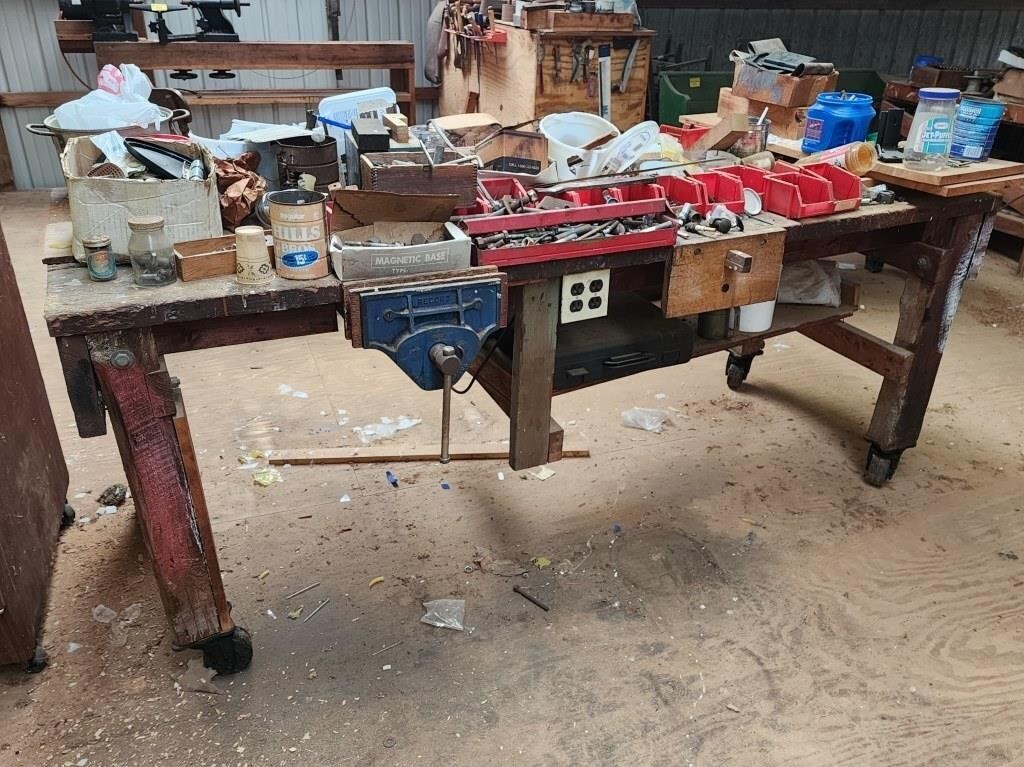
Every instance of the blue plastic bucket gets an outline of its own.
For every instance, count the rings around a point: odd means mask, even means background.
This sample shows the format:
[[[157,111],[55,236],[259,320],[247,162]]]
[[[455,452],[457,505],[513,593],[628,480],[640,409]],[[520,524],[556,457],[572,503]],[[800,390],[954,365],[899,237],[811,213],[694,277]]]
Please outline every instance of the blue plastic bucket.
[[[807,114],[802,149],[806,153],[815,153],[854,142],[862,141],[866,138],[869,126],[875,115],[872,96],[866,94],[837,92],[827,92],[819,95]]]
[[[953,138],[950,153],[951,157],[959,160],[981,162],[988,159],[1005,110],[1005,105],[995,100],[965,96],[958,107],[953,129]]]

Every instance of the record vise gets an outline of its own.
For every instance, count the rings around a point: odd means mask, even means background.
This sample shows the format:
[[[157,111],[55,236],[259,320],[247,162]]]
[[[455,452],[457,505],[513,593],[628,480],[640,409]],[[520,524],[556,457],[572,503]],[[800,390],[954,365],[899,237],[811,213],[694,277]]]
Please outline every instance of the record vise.
[[[465,373],[489,336],[507,324],[507,276],[492,267],[478,267],[441,273],[410,275],[346,282],[344,286],[344,309],[346,317],[346,333],[355,347],[376,349],[387,354],[405,374],[424,390],[443,390],[441,462],[447,463],[452,385]]]

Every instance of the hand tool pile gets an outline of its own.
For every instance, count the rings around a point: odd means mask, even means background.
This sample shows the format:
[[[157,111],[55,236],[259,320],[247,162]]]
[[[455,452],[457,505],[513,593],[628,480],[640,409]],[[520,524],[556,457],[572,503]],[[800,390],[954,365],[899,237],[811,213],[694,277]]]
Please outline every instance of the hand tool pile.
[[[529,247],[535,245],[580,242],[594,239],[614,237],[630,233],[637,234],[672,229],[676,224],[670,220],[659,221],[653,216],[645,216],[640,218],[617,218],[602,222],[548,226],[513,232],[505,231],[474,239],[478,248],[489,250],[511,247]]]

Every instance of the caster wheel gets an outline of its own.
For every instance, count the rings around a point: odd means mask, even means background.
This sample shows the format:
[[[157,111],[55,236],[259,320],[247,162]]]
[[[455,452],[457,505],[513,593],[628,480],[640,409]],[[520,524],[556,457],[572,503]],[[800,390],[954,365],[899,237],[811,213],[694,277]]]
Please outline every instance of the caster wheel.
[[[214,638],[201,645],[204,655],[204,665],[217,671],[219,675],[225,676],[239,672],[245,669],[250,665],[253,654],[251,637],[248,631],[241,627],[237,626],[228,634]]]
[[[36,646],[33,656],[27,664],[26,671],[31,674],[37,674],[46,669],[49,659],[47,651],[40,645]]]
[[[866,482],[875,487],[882,487],[893,477],[899,464],[902,451],[891,453],[884,453],[873,445],[869,450],[868,456],[863,476]]]
[[[62,529],[70,527],[74,522],[76,518],[76,511],[69,503],[65,502],[62,513],[60,526]]]
[[[726,371],[728,387],[733,390],[738,390],[746,380],[747,372],[741,365],[729,364]]]
[[[884,268],[884,261],[880,258],[873,256],[867,256],[865,259],[865,268],[868,272],[877,274],[882,272]]]

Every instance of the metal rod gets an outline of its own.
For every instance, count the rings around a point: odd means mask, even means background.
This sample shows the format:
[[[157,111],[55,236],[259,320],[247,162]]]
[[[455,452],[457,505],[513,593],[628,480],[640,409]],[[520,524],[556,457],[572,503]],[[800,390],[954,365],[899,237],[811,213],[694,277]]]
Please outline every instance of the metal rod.
[[[285,597],[286,600],[291,599],[297,596],[307,592],[319,586],[321,582],[315,582]]]
[[[379,655],[402,644],[404,640],[400,640],[392,644],[384,647],[372,653],[371,657]]]
[[[303,619],[302,623],[308,622],[312,618],[325,606],[330,602],[330,598],[323,600],[308,616]]]
[[[513,591],[538,607],[545,611],[549,611],[550,607],[540,600],[519,586],[514,586]]]
[[[441,445],[440,463],[445,464],[450,463],[451,459],[449,450],[450,434],[451,398],[453,381],[452,376],[445,374],[444,378],[442,408],[442,422]]]

